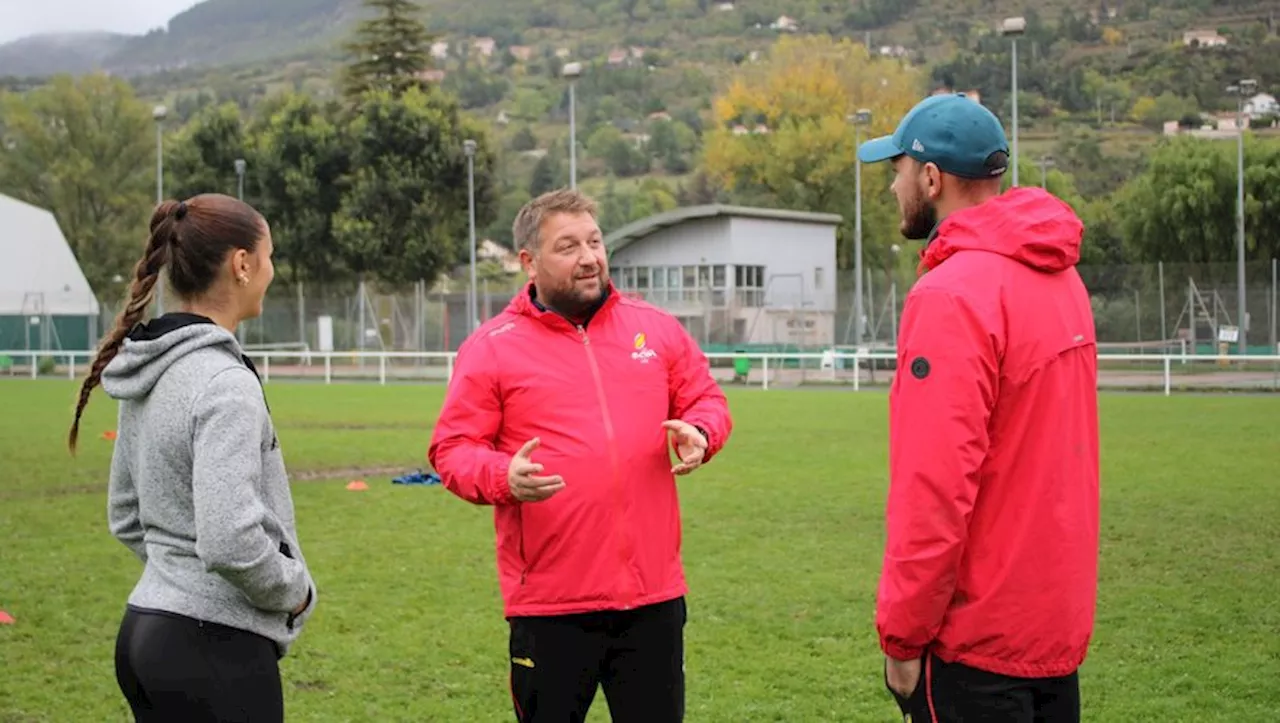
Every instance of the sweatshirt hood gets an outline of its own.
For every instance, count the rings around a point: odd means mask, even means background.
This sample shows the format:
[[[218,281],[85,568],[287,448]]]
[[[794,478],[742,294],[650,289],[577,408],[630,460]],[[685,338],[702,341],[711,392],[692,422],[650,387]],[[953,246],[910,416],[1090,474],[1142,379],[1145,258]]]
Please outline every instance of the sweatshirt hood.
[[[1084,225],[1069,205],[1041,188],[1035,187],[1016,187],[979,205],[955,212],[942,221],[935,230],[934,237],[921,255],[920,271],[935,268],[958,251],[978,250],[996,253],[1018,261],[1031,268],[1048,273],[1059,272],[1078,264]]]
[[[243,359],[243,354],[235,336],[205,316],[185,313],[170,313],[137,326],[128,334],[115,358],[107,365],[102,374],[102,388],[109,396],[117,400],[138,399],[147,396],[161,377],[176,361],[198,350],[210,347],[224,347],[229,354],[238,359]]]

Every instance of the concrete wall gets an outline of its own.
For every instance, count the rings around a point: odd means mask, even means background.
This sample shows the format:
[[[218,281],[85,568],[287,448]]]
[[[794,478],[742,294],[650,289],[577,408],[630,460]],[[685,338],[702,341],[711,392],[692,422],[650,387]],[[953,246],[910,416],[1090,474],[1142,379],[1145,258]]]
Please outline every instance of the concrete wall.
[[[836,306],[836,227],[815,224],[742,217],[730,219],[734,263],[762,265],[766,267],[765,307],[790,307],[834,313]]]

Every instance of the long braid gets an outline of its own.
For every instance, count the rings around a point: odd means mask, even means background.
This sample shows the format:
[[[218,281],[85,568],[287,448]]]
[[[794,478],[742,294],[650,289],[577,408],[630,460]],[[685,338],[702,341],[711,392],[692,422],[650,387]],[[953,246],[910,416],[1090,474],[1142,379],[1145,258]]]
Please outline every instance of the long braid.
[[[83,382],[80,390],[73,423],[69,431],[68,448],[75,455],[81,418],[93,390],[99,385],[103,371],[116,356],[130,330],[144,318],[147,308],[153,299],[156,284],[164,267],[169,263],[176,233],[175,213],[180,205],[175,201],[166,201],[157,207],[151,222],[151,233],[144,256],[136,263],[126,306],[116,318],[114,328],[101,342],[89,373]]]

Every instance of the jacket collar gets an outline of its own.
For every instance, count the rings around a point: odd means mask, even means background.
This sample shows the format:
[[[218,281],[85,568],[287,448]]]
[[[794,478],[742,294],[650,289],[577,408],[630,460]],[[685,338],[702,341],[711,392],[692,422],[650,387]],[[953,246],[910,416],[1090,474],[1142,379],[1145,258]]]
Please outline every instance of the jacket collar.
[[[619,301],[619,294],[611,279],[606,285],[601,299],[584,319],[573,320],[546,306],[537,299],[536,288],[532,282],[528,282],[523,292],[516,295],[511,304],[511,312],[531,317],[550,326],[571,329],[576,329],[579,324],[585,329],[592,320],[603,314],[607,314]]]

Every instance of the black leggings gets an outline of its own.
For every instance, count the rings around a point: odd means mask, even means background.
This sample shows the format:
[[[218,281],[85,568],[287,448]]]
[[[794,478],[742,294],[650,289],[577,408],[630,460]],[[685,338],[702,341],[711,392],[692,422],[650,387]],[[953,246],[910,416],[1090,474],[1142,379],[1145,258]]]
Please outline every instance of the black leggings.
[[[266,638],[252,633],[169,613],[142,610],[128,607],[118,634],[115,657],[117,681],[138,723],[170,721],[221,723],[281,723],[285,717],[276,643]]]

